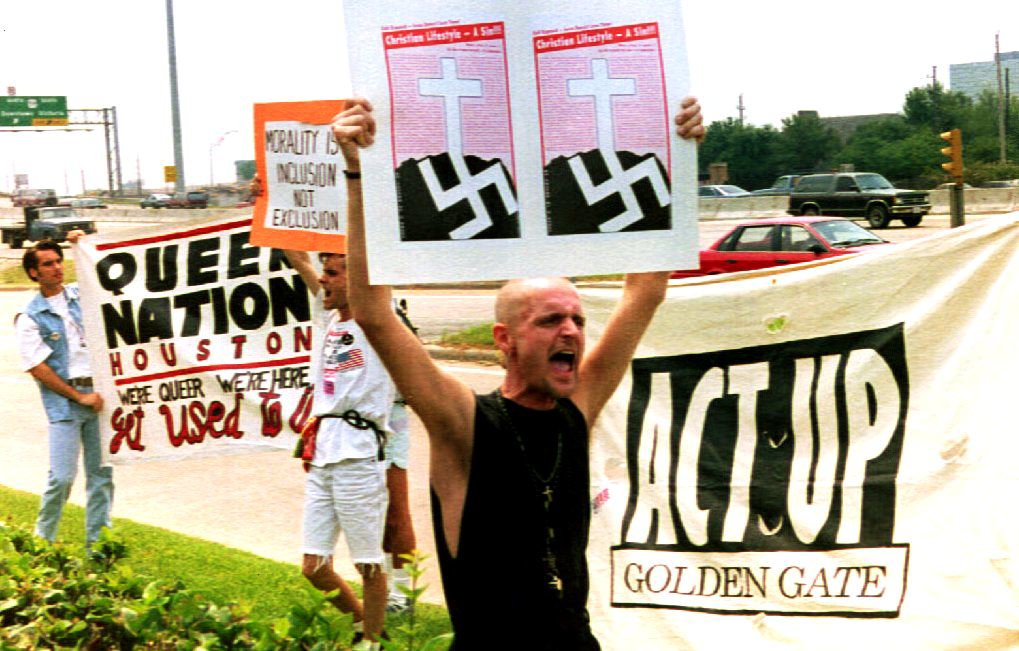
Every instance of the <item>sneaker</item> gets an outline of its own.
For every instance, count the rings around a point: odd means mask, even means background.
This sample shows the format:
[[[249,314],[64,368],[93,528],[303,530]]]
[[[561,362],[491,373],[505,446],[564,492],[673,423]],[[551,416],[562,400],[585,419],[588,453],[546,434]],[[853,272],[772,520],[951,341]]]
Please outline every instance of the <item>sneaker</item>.
[[[362,631],[356,631],[352,639],[352,647],[356,646],[366,639]],[[381,639],[388,641],[390,639],[385,629],[383,629],[380,634]],[[376,642],[372,644],[372,649],[381,649],[381,642]]]
[[[407,596],[400,593],[389,593],[387,601],[386,610],[387,614],[397,615],[405,613],[409,610],[411,606],[410,601]]]

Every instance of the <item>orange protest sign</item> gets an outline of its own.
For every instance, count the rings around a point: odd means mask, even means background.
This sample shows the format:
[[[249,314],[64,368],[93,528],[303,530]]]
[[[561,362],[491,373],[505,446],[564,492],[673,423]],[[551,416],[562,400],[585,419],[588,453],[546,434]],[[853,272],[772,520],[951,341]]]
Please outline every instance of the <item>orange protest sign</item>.
[[[254,105],[254,130],[256,161],[256,193],[250,243],[257,245],[311,251],[345,251],[346,191],[341,181],[344,162],[330,129],[332,118],[344,108],[344,100],[266,103]]]

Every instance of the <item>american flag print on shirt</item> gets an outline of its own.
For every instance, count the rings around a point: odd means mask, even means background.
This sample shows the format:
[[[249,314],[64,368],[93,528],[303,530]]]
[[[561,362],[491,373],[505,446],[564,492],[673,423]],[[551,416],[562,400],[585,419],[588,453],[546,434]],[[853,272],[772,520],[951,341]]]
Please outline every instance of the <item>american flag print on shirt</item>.
[[[360,349],[353,349],[338,354],[336,358],[336,371],[343,372],[364,366],[364,359]]]

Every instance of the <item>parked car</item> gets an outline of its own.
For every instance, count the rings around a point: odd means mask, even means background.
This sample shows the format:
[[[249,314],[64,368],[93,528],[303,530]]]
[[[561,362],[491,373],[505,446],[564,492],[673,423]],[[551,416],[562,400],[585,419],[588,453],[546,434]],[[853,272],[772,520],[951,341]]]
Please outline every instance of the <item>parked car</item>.
[[[58,197],[54,189],[41,189],[19,188],[11,196],[13,207],[48,206],[54,206],[58,205]]]
[[[931,208],[928,192],[897,189],[880,174],[872,173],[838,173],[834,174],[816,174],[803,176],[789,196],[788,215],[828,215],[859,218],[866,218],[871,228],[886,228],[892,218],[899,218],[908,227],[916,227]]]
[[[76,198],[71,200],[70,206],[77,209],[104,209],[108,206],[104,204],[98,199],[93,197],[86,197],[84,198]]]
[[[789,195],[800,179],[802,175],[782,175],[776,180],[771,187],[755,190],[751,194],[755,195],[776,196]]]
[[[171,198],[169,195],[165,194],[156,193],[149,195],[140,201],[140,207],[145,208],[159,208],[166,207],[167,203]]]
[[[993,180],[982,183],[979,187],[982,188],[1012,188],[1019,187],[1019,179],[1014,179],[1010,180]]]
[[[796,217],[753,220],[740,223],[709,247],[699,252],[700,266],[697,270],[682,270],[671,273],[671,278],[683,278],[757,269],[792,264],[871,250],[888,242],[852,221],[840,218],[822,217]]]
[[[698,187],[698,196],[703,197],[707,197],[724,198],[742,196],[750,196],[749,192],[735,185],[703,185]]]

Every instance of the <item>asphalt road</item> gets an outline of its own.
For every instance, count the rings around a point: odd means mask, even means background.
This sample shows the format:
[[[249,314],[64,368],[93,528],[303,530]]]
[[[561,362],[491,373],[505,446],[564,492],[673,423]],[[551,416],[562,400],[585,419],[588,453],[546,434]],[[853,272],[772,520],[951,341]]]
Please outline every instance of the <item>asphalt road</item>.
[[[421,337],[427,342],[437,342],[443,333],[457,331],[469,326],[492,320],[494,301],[494,291],[463,288],[457,289],[401,290],[397,292],[398,296],[407,298],[410,316],[419,329]],[[928,215],[919,227],[907,228],[899,222],[895,222],[888,228],[876,231],[879,235],[892,242],[905,242],[945,230],[949,227],[948,215]],[[740,220],[712,220],[700,222],[699,244],[702,249],[715,242]],[[12,250],[6,245],[0,245],[0,265],[16,265],[24,253],[19,249]],[[99,222],[100,232],[111,233],[137,228],[140,223],[107,223]],[[982,220],[986,215],[970,216],[970,221]]]
[[[888,228],[875,230],[879,235],[893,242],[902,242],[923,237],[932,233],[949,228],[949,216],[941,214],[926,215],[919,227],[907,228],[898,221],[893,221]],[[713,243],[735,224],[743,220],[703,220],[699,222],[699,247],[703,248]],[[101,209],[89,213],[96,221],[100,231],[104,233],[114,233],[143,226],[146,222],[137,221],[129,222],[103,222]],[[11,250],[8,245],[0,245],[0,260],[20,259],[22,251],[18,249]],[[988,214],[967,215],[967,223],[987,218]],[[860,224],[867,227],[866,222],[861,220]]]

